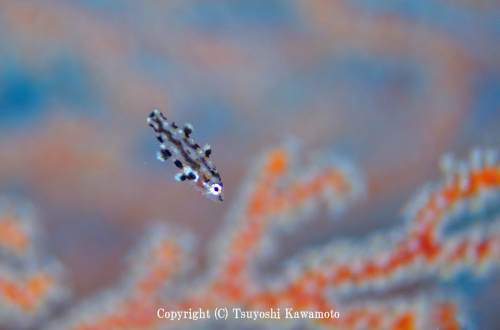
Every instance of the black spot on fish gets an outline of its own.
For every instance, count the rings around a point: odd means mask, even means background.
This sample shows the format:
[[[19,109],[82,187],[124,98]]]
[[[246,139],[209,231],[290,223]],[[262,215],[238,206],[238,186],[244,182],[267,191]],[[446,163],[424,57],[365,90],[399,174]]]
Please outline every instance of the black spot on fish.
[[[174,163],[179,169],[182,169],[183,167],[183,165],[181,161],[179,160],[175,160]]]
[[[190,134],[193,132],[192,128],[188,125],[186,124],[183,128],[184,133],[187,138],[189,138]]]
[[[187,177],[189,180],[195,180],[196,178],[195,174],[192,172],[190,172]]]
[[[208,158],[210,155],[212,151],[210,150],[212,149],[209,149],[205,150],[205,156]]]
[[[171,126],[175,129],[178,129],[178,126],[174,123],[176,122],[172,122]]]
[[[194,146],[195,149],[199,149],[200,148],[199,144],[195,143]]]
[[[179,181],[185,181],[187,177],[185,176],[187,175],[181,175],[179,179],[181,180]]]
[[[164,141],[162,137],[160,136],[162,135],[157,135],[157,139],[162,143],[164,143]]]
[[[168,161],[168,158],[172,156],[172,153],[167,149],[162,149],[164,150],[160,150],[162,158],[166,161],[167,159]]]

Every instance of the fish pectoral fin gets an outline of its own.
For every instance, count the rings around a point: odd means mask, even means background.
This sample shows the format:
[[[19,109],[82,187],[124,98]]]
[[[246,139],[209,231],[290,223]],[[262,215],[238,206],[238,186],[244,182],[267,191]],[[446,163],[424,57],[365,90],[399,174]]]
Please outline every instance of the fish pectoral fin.
[[[194,130],[193,127],[190,123],[186,123],[183,128],[183,131],[185,135],[185,138],[189,138],[190,136],[190,134],[192,134]]]
[[[208,159],[210,156],[212,152],[210,145],[206,144],[203,148],[204,153],[206,158]]]
[[[180,182],[181,181],[185,181],[187,178],[187,176],[183,173],[177,173],[174,177],[175,180]]]
[[[169,149],[163,148],[157,152],[157,159],[161,161],[167,161],[172,155],[172,154]]]

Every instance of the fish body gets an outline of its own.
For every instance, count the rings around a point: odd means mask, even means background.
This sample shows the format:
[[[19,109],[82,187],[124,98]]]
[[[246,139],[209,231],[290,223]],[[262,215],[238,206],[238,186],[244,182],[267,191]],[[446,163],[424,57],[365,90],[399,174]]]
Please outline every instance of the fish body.
[[[187,181],[198,192],[213,201],[220,204],[223,200],[223,185],[220,175],[213,164],[209,159],[212,151],[209,145],[205,145],[202,149],[190,136],[193,131],[193,127],[188,122],[181,129],[173,122],[169,122],[167,119],[159,110],[155,109],[146,120],[156,133],[156,137],[161,144],[160,149],[157,153],[157,158],[161,161],[165,161],[172,159],[175,165],[180,171],[174,178],[178,181]]]

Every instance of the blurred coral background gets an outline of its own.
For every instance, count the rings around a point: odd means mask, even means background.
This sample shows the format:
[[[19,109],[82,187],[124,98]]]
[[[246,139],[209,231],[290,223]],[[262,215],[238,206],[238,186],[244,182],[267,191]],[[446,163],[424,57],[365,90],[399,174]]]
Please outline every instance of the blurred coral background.
[[[333,220],[321,207],[308,224],[273,237],[274,253],[261,260],[257,272],[262,279],[279,271],[277,265],[301,252],[343,238],[355,243],[374,232],[380,233],[401,226],[403,207],[424,184],[440,179],[439,158],[449,152],[465,159],[473,146],[500,147],[500,2],[489,0],[408,0],[379,2],[371,0],[263,0],[213,1],[110,0],[24,1],[0,0],[0,192],[22,206],[27,200],[39,223],[42,259],[49,255],[64,268],[66,305],[49,308],[44,318],[26,325],[13,320],[0,322],[7,329],[36,328],[65,315],[68,307],[95,297],[118,283],[126,271],[127,257],[151,225],[165,221],[197,237],[192,264],[195,274],[203,275],[212,261],[207,248],[226,226],[242,190],[251,184],[243,179],[265,151],[292,140],[303,146],[298,162],[306,159],[307,150],[337,154],[355,163],[366,184],[365,197]],[[153,108],[159,108],[169,119],[194,125],[194,139],[201,144],[209,143],[214,151],[211,158],[221,174],[225,190],[225,201],[220,206],[200,196],[188,185],[174,181],[175,166],[158,162],[155,153],[159,146],[145,118]],[[497,305],[500,301],[500,279],[496,271],[488,271],[487,277],[460,279],[443,284],[459,291],[466,329],[500,329]]]

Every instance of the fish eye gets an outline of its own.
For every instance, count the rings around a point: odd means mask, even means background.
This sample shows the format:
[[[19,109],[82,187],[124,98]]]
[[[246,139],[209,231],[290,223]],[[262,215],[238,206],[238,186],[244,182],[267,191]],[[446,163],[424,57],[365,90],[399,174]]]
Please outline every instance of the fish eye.
[[[222,188],[219,184],[215,183],[211,185],[210,189],[210,193],[217,196],[221,194],[222,192]]]

